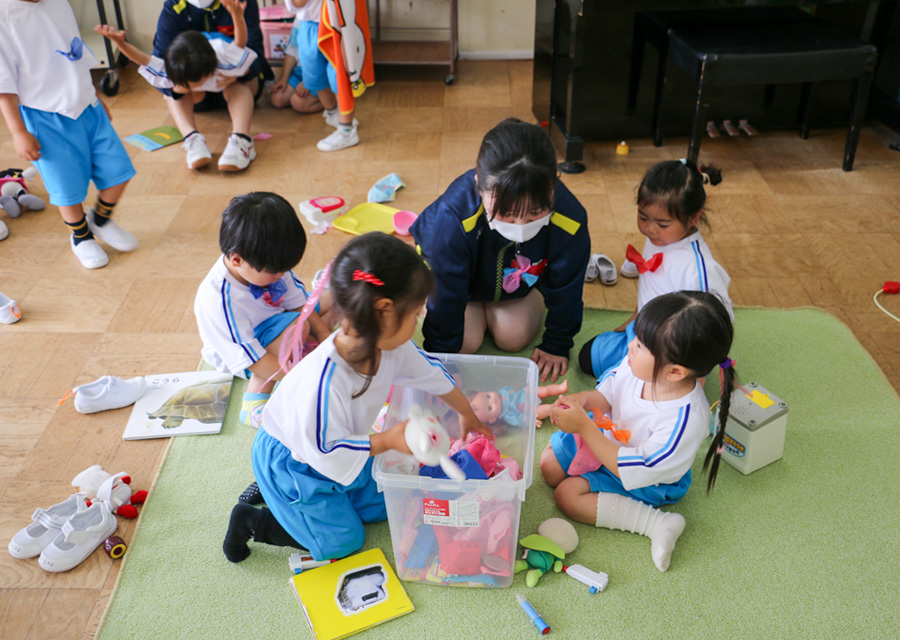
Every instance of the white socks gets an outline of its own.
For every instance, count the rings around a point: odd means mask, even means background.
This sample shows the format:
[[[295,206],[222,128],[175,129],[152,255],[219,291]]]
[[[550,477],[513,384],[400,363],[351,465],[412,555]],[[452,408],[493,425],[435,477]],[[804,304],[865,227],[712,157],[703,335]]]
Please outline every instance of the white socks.
[[[596,526],[638,533],[651,538],[651,555],[656,566],[662,573],[668,569],[676,541],[685,528],[684,517],[674,512],[664,512],[639,501],[619,494],[598,492]]]

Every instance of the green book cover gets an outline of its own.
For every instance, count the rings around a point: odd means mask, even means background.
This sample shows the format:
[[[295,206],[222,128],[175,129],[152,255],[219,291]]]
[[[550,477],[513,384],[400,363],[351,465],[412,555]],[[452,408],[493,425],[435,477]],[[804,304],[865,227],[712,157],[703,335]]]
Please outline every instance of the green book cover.
[[[153,151],[178,142],[182,141],[183,137],[177,128],[170,126],[161,126],[125,138],[125,141],[148,151]]]

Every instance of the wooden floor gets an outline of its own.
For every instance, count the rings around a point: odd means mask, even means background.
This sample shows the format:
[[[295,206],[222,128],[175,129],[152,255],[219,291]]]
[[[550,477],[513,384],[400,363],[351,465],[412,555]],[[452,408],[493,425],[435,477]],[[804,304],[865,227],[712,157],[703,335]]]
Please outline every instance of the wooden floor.
[[[128,471],[136,489],[150,487],[168,441],[121,441],[121,432],[130,409],[86,416],[76,413],[71,402],[56,406],[67,389],[107,374],[122,376],[193,370],[198,364],[200,345],[191,309],[195,289],[218,255],[218,216],[231,196],[253,190],[273,190],[294,203],[316,196],[340,195],[353,204],[363,201],[372,183],[394,171],[409,185],[399,193],[398,206],[421,211],[459,174],[473,166],[482,135],[505,116],[531,120],[531,62],[460,62],[454,86],[444,86],[442,71],[387,70],[358,103],[361,145],[329,155],[316,151],[315,142],[330,132],[321,117],[274,111],[265,99],[256,113],[253,132],[273,134],[270,140],[257,143],[258,158],[244,174],[222,175],[213,167],[201,172],[188,172],[179,146],[148,153],[126,144],[138,171],[118,209],[116,220],[139,237],[142,246],[131,255],[110,251],[110,265],[94,272],[82,269],[69,249],[68,234],[55,208],[9,220],[10,237],[0,244],[0,291],[20,302],[23,321],[0,329],[0,538],[5,544],[38,507],[48,507],[69,495],[73,476],[97,462],[110,472]],[[772,307],[816,306],[837,316],[851,328],[896,389],[900,390],[900,325],[877,310],[871,296],[886,280],[900,280],[900,154],[887,148],[898,136],[885,128],[864,127],[853,173],[840,171],[844,131],[815,129],[809,141],[800,141],[795,132],[763,132],[759,137],[705,140],[701,157],[722,167],[725,182],[709,191],[710,247],[732,277],[731,296],[736,305]],[[76,569],[63,574],[46,574],[34,560],[21,561],[0,552],[0,637],[6,639],[93,638],[116,581],[119,566],[99,551]],[[655,149],[647,139],[630,140],[631,155],[616,156],[615,141],[589,143],[585,155],[586,173],[563,179],[588,210],[594,252],[605,252],[620,264],[627,243],[640,244],[634,201],[636,184],[651,163],[684,155],[686,139],[670,138],[667,146]],[[130,70],[126,70],[119,95],[108,101],[121,137],[171,122],[161,98]],[[634,308],[636,283],[626,279],[610,289],[595,282],[584,287],[587,306]],[[348,237],[335,230],[313,239],[298,272],[307,282]],[[223,150],[228,126],[225,113],[201,116],[199,122],[216,157]],[[21,166],[7,131],[0,131],[0,167]],[[120,519],[119,533],[130,543],[135,523]],[[900,316],[900,297],[883,297],[884,304]],[[32,192],[47,197],[39,179]],[[199,517],[226,518],[227,514],[203,514]]]

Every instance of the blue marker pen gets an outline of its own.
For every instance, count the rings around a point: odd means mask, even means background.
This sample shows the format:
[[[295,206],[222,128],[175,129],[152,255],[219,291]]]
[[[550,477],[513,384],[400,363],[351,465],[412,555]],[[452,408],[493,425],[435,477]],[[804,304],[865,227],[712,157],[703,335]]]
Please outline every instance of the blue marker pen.
[[[549,625],[545,622],[523,595],[517,593],[516,598],[518,602],[530,619],[542,634],[546,634],[549,633],[550,629]]]

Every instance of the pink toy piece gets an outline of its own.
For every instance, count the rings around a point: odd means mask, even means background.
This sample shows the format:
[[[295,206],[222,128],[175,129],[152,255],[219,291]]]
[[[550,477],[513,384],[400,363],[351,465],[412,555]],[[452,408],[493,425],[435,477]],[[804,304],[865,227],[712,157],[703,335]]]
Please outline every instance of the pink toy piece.
[[[572,461],[566,471],[569,476],[576,476],[599,469],[602,465],[600,461],[591,449],[585,444],[583,438],[578,434],[574,434],[577,449]]]
[[[269,133],[262,132],[253,136],[253,140],[258,141],[264,141],[272,138],[274,136],[273,135]]]
[[[522,479],[523,475],[520,467],[515,459],[511,457],[502,458],[497,466],[495,475],[500,473],[504,470],[508,470],[510,475],[510,479],[517,481]]]
[[[500,451],[496,447],[493,442],[485,437],[481,437],[465,447],[467,452],[477,461],[488,477],[490,477],[495,473],[497,466],[501,459]]]
[[[397,234],[405,236],[410,235],[409,227],[416,221],[417,213],[407,210],[401,210],[394,214],[392,221],[394,230]]]

